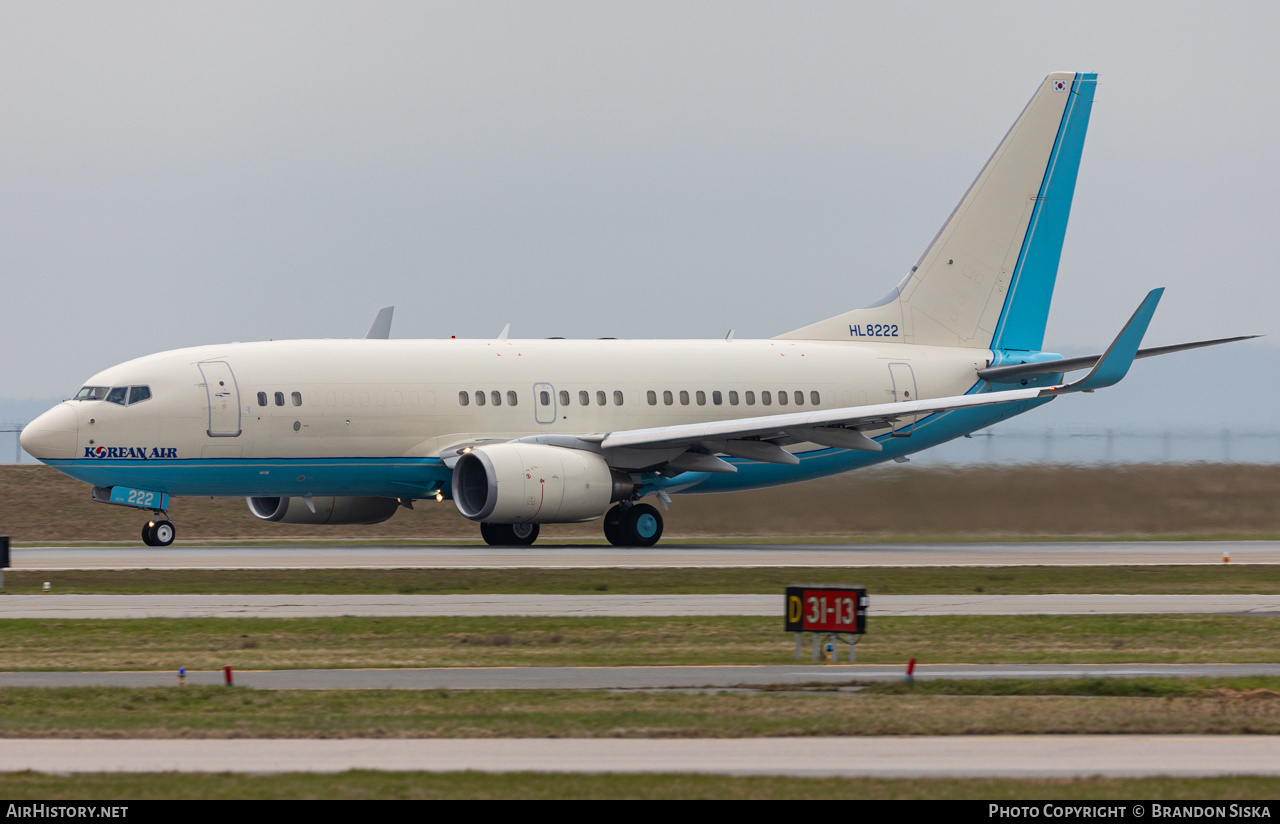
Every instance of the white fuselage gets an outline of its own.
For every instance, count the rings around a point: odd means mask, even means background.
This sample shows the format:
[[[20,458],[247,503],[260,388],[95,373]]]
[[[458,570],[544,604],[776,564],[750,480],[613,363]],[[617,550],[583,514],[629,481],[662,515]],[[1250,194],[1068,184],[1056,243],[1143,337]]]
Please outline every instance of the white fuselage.
[[[772,340],[698,341],[552,340],[295,340],[194,347],[147,356],[106,369],[86,381],[88,387],[148,386],[150,398],[128,406],[98,400],[65,402],[74,417],[74,433],[43,440],[41,458],[76,477],[101,486],[122,484],[186,495],[345,494],[424,495],[440,484],[436,474],[426,472],[421,483],[406,479],[404,468],[417,461],[432,465],[449,445],[475,440],[507,440],[532,435],[577,435],[964,394],[976,384],[975,371],[990,364],[991,351],[888,343]],[[381,484],[369,464],[389,461],[401,470],[394,480]],[[292,471],[313,462],[328,460],[326,471]],[[864,463],[893,458],[899,451],[858,457]],[[356,462],[344,479],[332,459]],[[729,488],[763,484],[745,477]],[[912,446],[922,448],[938,441],[920,438]],[[209,384],[217,376],[228,377],[220,388]]]

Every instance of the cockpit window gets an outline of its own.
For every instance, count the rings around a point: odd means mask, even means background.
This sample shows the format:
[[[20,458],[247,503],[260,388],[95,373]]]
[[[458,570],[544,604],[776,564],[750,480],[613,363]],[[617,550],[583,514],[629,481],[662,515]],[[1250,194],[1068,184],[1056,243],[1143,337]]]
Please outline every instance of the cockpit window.
[[[149,386],[98,387],[90,386],[85,386],[76,394],[74,399],[84,401],[103,400],[123,406],[141,402],[151,398],[151,392]]]

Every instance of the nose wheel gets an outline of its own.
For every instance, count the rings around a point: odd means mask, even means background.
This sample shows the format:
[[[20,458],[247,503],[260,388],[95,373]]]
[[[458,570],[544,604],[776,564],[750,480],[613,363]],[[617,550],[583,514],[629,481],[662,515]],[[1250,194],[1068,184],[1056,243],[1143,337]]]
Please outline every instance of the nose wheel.
[[[147,546],[158,547],[165,547],[171,545],[176,537],[176,533],[173,523],[166,519],[150,520],[142,529],[142,540]]]
[[[663,519],[657,509],[647,504],[636,504],[629,507],[616,506],[607,512],[604,518],[604,534],[609,543],[615,546],[649,547],[655,545],[661,537],[663,530]]]

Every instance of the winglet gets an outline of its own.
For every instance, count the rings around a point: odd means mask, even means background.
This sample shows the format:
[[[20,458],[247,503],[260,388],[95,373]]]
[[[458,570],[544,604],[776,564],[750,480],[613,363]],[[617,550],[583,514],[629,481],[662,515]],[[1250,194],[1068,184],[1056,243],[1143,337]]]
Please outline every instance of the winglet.
[[[1056,394],[1071,392],[1089,391],[1114,385],[1124,378],[1132,365],[1155,310],[1164,291],[1163,287],[1151,290],[1109,347],[1087,375],[1078,381],[1045,392]]]
[[[391,325],[394,306],[389,306],[380,309],[376,316],[365,337],[367,339],[389,339]]]

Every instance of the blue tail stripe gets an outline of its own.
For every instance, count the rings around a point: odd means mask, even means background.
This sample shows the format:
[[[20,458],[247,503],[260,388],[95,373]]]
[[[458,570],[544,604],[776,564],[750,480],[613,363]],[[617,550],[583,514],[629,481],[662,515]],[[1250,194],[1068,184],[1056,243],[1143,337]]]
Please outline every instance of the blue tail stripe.
[[[1093,73],[1077,73],[1049,161],[1001,316],[998,322],[991,348],[1033,351],[1041,349],[1090,115],[1097,75]]]

